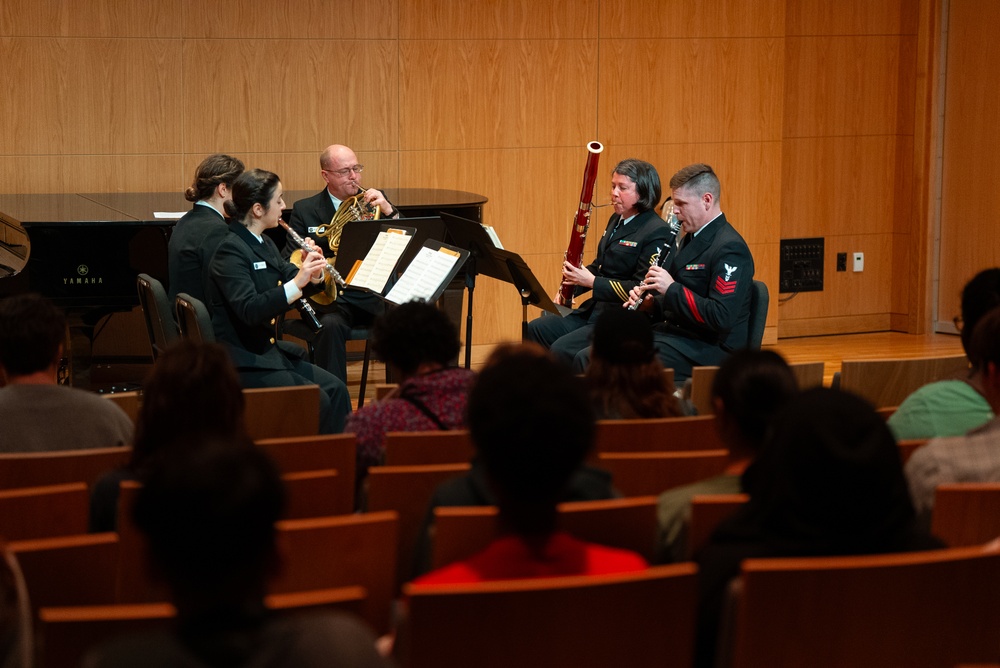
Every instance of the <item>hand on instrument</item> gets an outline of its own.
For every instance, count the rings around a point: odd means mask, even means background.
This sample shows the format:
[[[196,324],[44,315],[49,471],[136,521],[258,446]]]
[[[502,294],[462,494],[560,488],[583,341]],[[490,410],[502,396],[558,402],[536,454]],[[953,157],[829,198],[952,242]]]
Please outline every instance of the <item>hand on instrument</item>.
[[[569,262],[564,260],[562,274],[562,283],[565,284],[582,286],[588,288],[593,288],[595,277],[586,267],[576,267]]]
[[[670,285],[675,282],[673,278],[665,268],[656,265],[650,267],[645,276],[642,283],[644,291],[656,294],[665,294]]]
[[[310,251],[314,251],[322,253],[321,247],[316,244],[310,237],[304,237],[303,241]]]
[[[370,188],[365,191],[363,199],[370,205],[376,206],[380,209],[383,216],[389,216],[393,211],[392,205],[387,201],[385,197],[378,189]]]
[[[303,258],[301,267],[293,280],[300,290],[304,288],[311,282],[316,282],[322,280],[326,261],[322,253],[317,250],[309,253]]]
[[[623,308],[631,309],[636,302],[642,300],[641,304],[639,305],[638,310],[644,312],[652,309],[652,299],[643,299],[643,297],[647,292],[647,287],[642,282],[629,292],[629,299],[623,303]]]

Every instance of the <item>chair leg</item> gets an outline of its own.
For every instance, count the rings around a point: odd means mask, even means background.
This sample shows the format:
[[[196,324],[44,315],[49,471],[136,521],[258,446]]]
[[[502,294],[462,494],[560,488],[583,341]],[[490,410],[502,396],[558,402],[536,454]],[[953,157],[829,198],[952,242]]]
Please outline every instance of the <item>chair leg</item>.
[[[364,404],[367,385],[367,380],[371,353],[370,344],[370,339],[366,339],[365,344],[362,373],[360,383],[358,403],[359,410]]]

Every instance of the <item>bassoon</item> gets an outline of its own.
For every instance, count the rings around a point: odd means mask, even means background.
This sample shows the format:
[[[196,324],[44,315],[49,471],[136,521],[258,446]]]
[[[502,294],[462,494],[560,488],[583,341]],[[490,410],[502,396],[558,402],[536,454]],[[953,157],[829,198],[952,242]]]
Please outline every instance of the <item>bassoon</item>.
[[[598,163],[600,154],[603,150],[603,145],[597,141],[592,141],[587,144],[588,158],[585,166],[583,182],[578,210],[575,215],[568,247],[565,257],[566,261],[578,268],[582,266],[585,243],[590,221],[594,188],[597,176]],[[574,285],[562,283],[560,287],[561,304],[571,307],[573,302]]]

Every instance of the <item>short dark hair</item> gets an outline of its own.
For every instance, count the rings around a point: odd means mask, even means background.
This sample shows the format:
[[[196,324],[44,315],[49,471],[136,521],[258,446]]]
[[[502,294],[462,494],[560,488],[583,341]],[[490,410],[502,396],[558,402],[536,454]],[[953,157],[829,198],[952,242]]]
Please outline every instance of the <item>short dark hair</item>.
[[[703,163],[696,163],[682,168],[671,177],[669,184],[670,190],[686,189],[699,196],[710,192],[716,202],[721,202],[721,183],[711,166]]]
[[[137,421],[133,452],[130,467],[136,471],[142,468],[148,459],[177,440],[208,434],[222,435],[243,434],[245,402],[239,378],[229,355],[222,345],[214,343],[203,343],[183,339],[168,347],[158,358],[144,382],[143,401]]]
[[[230,217],[245,225],[247,216],[254,204],[261,204],[267,210],[280,181],[279,177],[272,172],[260,169],[252,169],[242,173],[233,183],[233,198],[225,203],[226,212]]]
[[[662,193],[661,182],[657,171],[653,165],[647,162],[633,158],[629,158],[619,162],[611,172],[616,173],[627,177],[635,183],[639,199],[636,205],[640,212],[644,212],[656,207],[660,200]]]
[[[783,357],[774,351],[744,349],[736,351],[722,363],[713,380],[711,396],[722,401],[726,415],[732,418],[745,444],[757,452],[762,445],[773,415],[798,392],[796,377]]]
[[[972,335],[969,356],[976,358],[979,369],[985,369],[987,364],[991,363],[1000,368],[1000,307],[996,307],[980,318]]]
[[[977,274],[964,286],[961,299],[961,308],[963,324],[961,335],[962,344],[973,366],[978,368],[978,363],[971,349],[971,338],[979,320],[994,308],[1000,305],[1000,268],[991,268],[982,271]]]
[[[431,362],[448,366],[458,353],[461,345],[457,328],[443,311],[430,304],[419,301],[412,301],[389,310],[374,322],[372,347],[382,360],[392,364],[408,375],[413,374],[421,364]]]
[[[60,347],[66,336],[66,320],[63,312],[49,300],[35,292],[5,297],[0,302],[0,362],[9,376],[23,376],[46,370],[58,360]]]
[[[133,509],[133,520],[148,542],[152,558],[175,593],[178,588],[208,596],[215,592],[233,592],[245,586],[258,586],[264,581],[275,554],[275,522],[282,516],[285,500],[283,484],[275,464],[245,436],[211,436],[181,440],[157,456],[144,479]]]
[[[488,475],[496,488],[501,517],[515,531],[523,535],[539,535],[551,532],[555,524],[556,504],[572,474],[580,465],[592,446],[594,435],[594,413],[590,407],[584,381],[573,374],[569,367],[532,347],[512,348],[504,352],[501,361],[483,368],[472,387],[467,406],[467,422],[474,445]]]
[[[225,154],[217,153],[205,158],[197,167],[194,180],[191,186],[186,189],[185,198],[192,202],[208,199],[218,185],[223,184],[232,187],[235,180],[245,169],[243,162],[236,158]]]

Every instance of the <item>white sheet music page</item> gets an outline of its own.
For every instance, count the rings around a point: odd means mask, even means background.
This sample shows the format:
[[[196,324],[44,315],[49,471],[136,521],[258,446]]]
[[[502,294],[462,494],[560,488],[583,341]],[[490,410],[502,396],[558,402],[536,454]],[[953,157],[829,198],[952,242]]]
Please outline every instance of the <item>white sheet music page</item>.
[[[418,299],[429,300],[446,279],[461,255],[447,248],[436,250],[424,245],[398,281],[386,296],[386,300],[396,304],[401,304]]]
[[[379,293],[385,288],[400,257],[405,250],[411,237],[402,230],[389,229],[379,232],[373,245],[365,257],[357,271],[353,273],[349,284],[356,287],[366,288]]]

